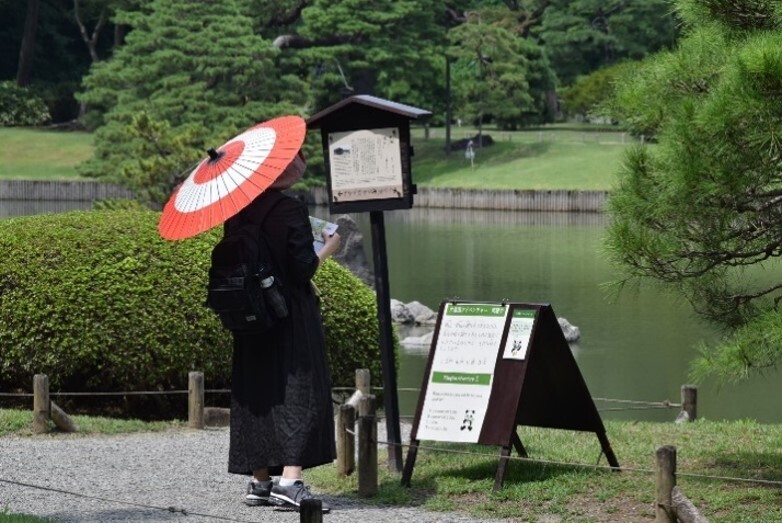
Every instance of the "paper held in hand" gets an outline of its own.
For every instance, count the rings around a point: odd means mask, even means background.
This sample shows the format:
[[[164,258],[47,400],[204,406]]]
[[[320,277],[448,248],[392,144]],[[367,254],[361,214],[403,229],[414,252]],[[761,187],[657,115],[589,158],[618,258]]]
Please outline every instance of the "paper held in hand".
[[[309,216],[310,223],[312,228],[313,236],[313,245],[316,253],[320,251],[324,246],[323,234],[324,230],[327,234],[332,235],[337,231],[338,225],[313,216]]]

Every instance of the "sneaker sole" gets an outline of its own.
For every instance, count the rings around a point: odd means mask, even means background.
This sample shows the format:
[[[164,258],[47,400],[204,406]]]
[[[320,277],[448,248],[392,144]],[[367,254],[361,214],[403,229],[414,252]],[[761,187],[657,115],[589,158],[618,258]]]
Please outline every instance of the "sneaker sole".
[[[244,503],[249,506],[267,506],[275,504],[268,498],[261,498],[255,499],[245,498]]]

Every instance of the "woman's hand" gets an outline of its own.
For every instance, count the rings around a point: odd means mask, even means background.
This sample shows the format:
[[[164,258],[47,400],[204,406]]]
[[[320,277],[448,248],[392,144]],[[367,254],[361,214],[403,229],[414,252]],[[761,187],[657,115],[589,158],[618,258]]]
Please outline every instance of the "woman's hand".
[[[319,259],[321,263],[327,258],[336,252],[339,248],[341,241],[339,234],[335,232],[331,235],[330,235],[324,231],[322,234],[324,239],[324,245],[322,249],[317,253]]]

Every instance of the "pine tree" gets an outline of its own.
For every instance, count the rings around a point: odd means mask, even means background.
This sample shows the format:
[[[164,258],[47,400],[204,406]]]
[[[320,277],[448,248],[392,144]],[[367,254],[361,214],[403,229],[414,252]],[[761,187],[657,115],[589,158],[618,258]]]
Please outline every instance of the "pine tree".
[[[613,218],[607,246],[614,260],[633,277],[661,282],[692,303],[697,312],[726,332],[722,343],[703,348],[693,367],[695,378],[713,374],[723,379],[745,378],[755,371],[777,366],[782,358],[782,185],[782,3],[757,0],[680,0],[676,7],[687,25],[686,36],[676,50],[656,56],[618,85],[615,113],[638,131],[654,136],[658,143],[655,147],[639,147],[628,154],[609,207]]]
[[[197,0],[153,0],[140,11],[120,13],[115,21],[131,27],[124,45],[116,50],[113,58],[95,65],[84,81],[84,91],[79,98],[91,107],[87,120],[99,128],[95,134],[96,156],[82,167],[87,176],[126,179],[136,177],[149,178],[149,173],[142,172],[140,155],[156,148],[156,144],[144,144],[145,137],[159,136],[158,132],[150,134],[139,128],[139,122],[165,132],[167,142],[173,142],[178,135],[187,137],[188,143],[176,145],[181,159],[170,171],[153,173],[149,184],[161,183],[164,187],[175,182],[178,171],[185,168],[207,148],[217,146],[237,132],[259,121],[283,114],[295,113],[297,109],[293,102],[301,102],[303,89],[287,76],[283,81],[273,65],[277,51],[271,43],[252,33],[251,20],[239,10],[234,0],[203,1]],[[148,194],[160,194],[168,191],[158,189]],[[161,155],[168,149],[158,147]]]

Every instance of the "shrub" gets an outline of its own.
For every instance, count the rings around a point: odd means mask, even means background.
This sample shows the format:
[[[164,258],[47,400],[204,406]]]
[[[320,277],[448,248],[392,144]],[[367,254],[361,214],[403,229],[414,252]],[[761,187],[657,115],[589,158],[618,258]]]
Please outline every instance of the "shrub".
[[[217,317],[203,305],[210,251],[219,238],[220,228],[178,243],[161,240],[156,232],[159,213],[143,210],[105,210],[22,217],[0,222],[0,248],[6,256],[0,270],[0,378],[4,388],[29,390],[34,373],[48,374],[52,390],[87,391],[172,390],[186,388],[188,370],[204,371],[208,388],[226,386],[230,380],[231,335],[221,327]],[[329,260],[319,269],[316,280],[322,294],[322,307],[334,385],[352,385],[355,367],[369,368],[375,376],[380,376],[376,310],[373,292],[344,268]]]
[[[50,116],[46,104],[38,97],[31,93],[28,89],[19,86],[13,81],[0,82],[0,127],[29,126],[34,126],[42,124],[50,120]]]

